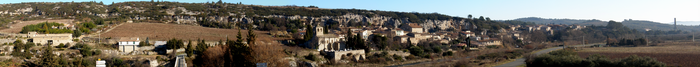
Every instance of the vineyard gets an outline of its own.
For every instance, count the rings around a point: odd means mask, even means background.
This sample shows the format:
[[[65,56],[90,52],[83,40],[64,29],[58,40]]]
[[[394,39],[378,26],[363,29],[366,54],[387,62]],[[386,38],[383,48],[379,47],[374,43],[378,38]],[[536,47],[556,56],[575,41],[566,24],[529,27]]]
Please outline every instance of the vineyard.
[[[613,47],[591,48],[582,48],[584,49],[578,51],[578,56],[583,57],[587,57],[590,55],[594,54],[598,54],[606,56],[611,59],[619,59],[627,57],[632,55],[643,56],[654,58],[659,61],[666,63],[667,66],[672,66],[695,67],[700,67],[700,62],[696,62],[700,59],[700,46],[690,45],[669,45],[667,46],[644,47]]]

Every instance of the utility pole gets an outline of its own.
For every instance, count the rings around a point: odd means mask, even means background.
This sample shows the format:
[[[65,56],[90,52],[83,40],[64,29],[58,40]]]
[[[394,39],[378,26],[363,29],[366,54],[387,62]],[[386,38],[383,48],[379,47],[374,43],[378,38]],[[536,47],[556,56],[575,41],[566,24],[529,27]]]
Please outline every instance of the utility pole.
[[[582,44],[585,45],[585,36],[582,36]]]
[[[101,33],[103,33],[103,31],[101,29],[99,34],[98,32],[98,45],[101,41]]]

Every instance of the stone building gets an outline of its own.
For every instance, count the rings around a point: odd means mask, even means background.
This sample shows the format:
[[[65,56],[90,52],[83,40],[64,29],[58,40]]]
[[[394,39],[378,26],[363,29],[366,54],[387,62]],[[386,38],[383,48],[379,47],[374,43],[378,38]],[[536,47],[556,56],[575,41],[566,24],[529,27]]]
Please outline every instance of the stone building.
[[[402,25],[401,29],[402,29],[411,33],[425,33],[423,27],[419,25],[416,23],[408,23],[404,25]]]
[[[26,41],[30,42],[44,44],[50,44],[50,46],[57,46],[62,43],[64,44],[68,43],[72,43],[72,34],[39,34],[36,32],[29,32],[26,37],[31,38]]]
[[[366,56],[365,57],[366,53],[365,55],[365,50],[340,50],[338,51],[326,51],[326,52],[329,56],[331,59],[331,61],[337,61],[342,59],[342,57],[346,57],[350,58],[355,61],[362,60],[364,60]]]
[[[344,43],[341,43],[341,41],[344,41],[344,37],[339,36],[335,34],[324,34],[323,29],[324,31],[324,28],[319,26],[317,26],[313,32],[317,32],[316,33],[316,34],[313,38],[308,45],[308,47],[312,49],[316,49],[317,51],[328,50],[338,50],[345,49],[345,47],[346,47]],[[308,32],[312,32],[313,31],[306,31]]]

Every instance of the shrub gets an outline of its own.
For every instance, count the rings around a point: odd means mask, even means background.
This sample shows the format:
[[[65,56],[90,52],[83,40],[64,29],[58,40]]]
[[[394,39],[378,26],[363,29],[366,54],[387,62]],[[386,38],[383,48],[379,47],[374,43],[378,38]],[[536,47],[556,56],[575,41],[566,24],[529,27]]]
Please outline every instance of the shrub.
[[[416,59],[421,58],[414,55],[410,55],[405,58],[410,59]]]
[[[548,54],[544,54],[536,57],[532,60],[530,62],[526,62],[528,67],[532,66],[533,67],[595,67],[597,66],[593,66],[592,62],[588,61],[577,56],[572,55],[560,56],[552,55]]]
[[[404,59],[400,56],[395,54],[394,53],[393,58],[397,60],[402,61]]]
[[[558,56],[562,56],[573,55],[577,55],[577,53],[572,51],[573,50],[555,50],[557,51],[553,51],[547,54]]]
[[[438,53],[442,52],[442,49],[439,47],[433,47],[433,51],[434,53]]]
[[[452,51],[448,51],[444,53],[443,52],[443,56],[452,56],[453,54],[453,52]]]
[[[411,46],[413,47],[409,48],[410,52],[410,54],[418,56],[422,56],[426,54],[424,53],[422,48],[421,50],[421,48],[416,46]]]
[[[99,55],[103,52],[101,50],[94,50],[93,55]]]
[[[304,57],[309,60],[316,61],[317,59],[317,58],[314,54],[310,53],[306,56]]]
[[[57,46],[55,47],[57,48],[63,48],[65,45],[62,43],[61,43]]]
[[[492,45],[488,46],[485,47],[489,48],[498,48],[498,46],[496,45]]]
[[[647,57],[640,57],[636,55],[631,55],[633,56],[630,56],[620,60],[617,64],[619,64],[619,66],[624,67],[664,67],[666,66],[665,63],[658,61],[653,58]]]

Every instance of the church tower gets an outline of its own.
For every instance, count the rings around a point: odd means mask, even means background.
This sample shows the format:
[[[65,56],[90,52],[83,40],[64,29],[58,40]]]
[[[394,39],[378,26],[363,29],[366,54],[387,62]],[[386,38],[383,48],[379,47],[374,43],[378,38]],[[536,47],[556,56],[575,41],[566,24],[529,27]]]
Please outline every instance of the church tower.
[[[322,35],[324,35],[324,30],[322,26],[317,25],[315,28],[315,33],[317,36]]]

